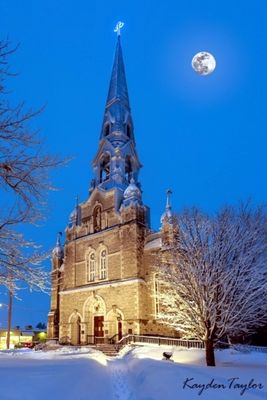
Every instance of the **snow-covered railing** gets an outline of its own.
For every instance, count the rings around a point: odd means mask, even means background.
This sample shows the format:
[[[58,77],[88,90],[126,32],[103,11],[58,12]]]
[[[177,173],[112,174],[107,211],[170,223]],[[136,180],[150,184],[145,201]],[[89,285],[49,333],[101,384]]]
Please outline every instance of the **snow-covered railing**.
[[[245,352],[252,352],[250,351],[256,352],[267,353],[267,347],[262,346],[246,345],[241,344],[237,344],[235,345],[231,345],[229,346],[238,351]]]
[[[117,344],[119,348],[127,344],[136,343],[136,344],[143,343],[162,345],[175,346],[179,347],[192,348],[204,348],[204,346],[203,342],[196,340],[188,340],[172,338],[168,337],[156,336],[132,335],[128,335],[124,337],[117,343]]]

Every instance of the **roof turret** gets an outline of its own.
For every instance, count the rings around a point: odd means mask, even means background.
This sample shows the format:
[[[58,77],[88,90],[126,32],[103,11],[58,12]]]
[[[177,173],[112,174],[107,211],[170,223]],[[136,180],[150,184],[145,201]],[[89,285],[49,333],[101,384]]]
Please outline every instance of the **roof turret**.
[[[172,208],[171,205],[171,196],[172,192],[169,188],[166,193],[166,204],[165,211],[162,215],[160,221],[162,225],[167,224],[165,223],[170,224],[173,222]]]
[[[60,259],[63,259],[64,255],[64,250],[62,244],[61,246],[61,241],[60,239],[62,235],[62,232],[58,232],[57,236],[56,245],[54,248],[52,252],[52,255]]]

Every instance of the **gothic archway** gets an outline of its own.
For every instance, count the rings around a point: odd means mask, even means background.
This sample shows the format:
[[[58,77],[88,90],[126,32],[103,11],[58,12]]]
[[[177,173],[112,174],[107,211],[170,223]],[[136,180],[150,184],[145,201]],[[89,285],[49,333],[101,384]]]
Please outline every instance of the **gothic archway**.
[[[108,336],[109,338],[113,338],[114,342],[115,342],[121,339],[123,334],[123,326],[124,316],[122,312],[122,311],[115,307],[113,307],[113,309],[108,312],[106,319],[106,325],[108,332]]]
[[[88,342],[94,342],[94,337],[105,337],[105,328],[106,310],[106,306],[104,301],[102,297],[98,295],[91,295],[85,302],[83,308],[83,318]]]

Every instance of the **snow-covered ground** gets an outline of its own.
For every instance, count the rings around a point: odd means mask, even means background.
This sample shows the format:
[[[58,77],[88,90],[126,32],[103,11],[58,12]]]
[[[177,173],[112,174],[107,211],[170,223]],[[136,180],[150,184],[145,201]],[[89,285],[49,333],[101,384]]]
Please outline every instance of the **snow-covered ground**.
[[[49,399],[66,400],[185,400],[202,398],[209,400],[233,399],[260,400],[267,399],[267,353],[244,353],[233,350],[216,351],[217,367],[205,367],[205,356],[203,350],[196,350],[174,349],[173,362],[161,359],[163,351],[171,351],[170,347],[156,346],[144,346],[131,349],[126,349],[120,357],[110,358],[97,351],[86,348],[78,349],[70,347],[45,352],[26,349],[0,352],[0,400],[45,400]]]

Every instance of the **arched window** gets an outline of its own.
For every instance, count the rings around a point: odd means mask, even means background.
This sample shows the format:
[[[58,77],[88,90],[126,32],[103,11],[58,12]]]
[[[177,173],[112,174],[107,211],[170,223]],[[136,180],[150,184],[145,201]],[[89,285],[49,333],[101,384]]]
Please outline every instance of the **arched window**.
[[[106,279],[107,277],[107,254],[106,250],[102,250],[100,254],[100,275],[99,273],[100,279]]]
[[[94,232],[97,232],[101,230],[101,208],[102,207],[98,206],[94,209],[93,216],[93,220]]]
[[[125,165],[125,176],[128,182],[130,182],[130,181],[132,177],[132,165],[130,156],[126,156]]]
[[[126,133],[129,138],[131,137],[131,128],[130,124],[127,124]]]
[[[159,314],[160,309],[159,304],[159,278],[158,274],[155,274],[154,277],[154,290],[155,308],[155,317],[157,318]]]
[[[104,127],[104,136],[108,136],[110,133],[110,124],[108,123],[106,123]]]
[[[95,253],[91,253],[89,256],[88,263],[88,281],[95,281],[96,275],[96,264]]]
[[[106,154],[103,155],[100,165],[100,182],[103,182],[109,179],[110,175],[110,155],[106,153]]]

